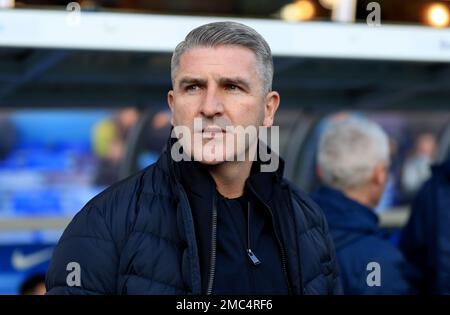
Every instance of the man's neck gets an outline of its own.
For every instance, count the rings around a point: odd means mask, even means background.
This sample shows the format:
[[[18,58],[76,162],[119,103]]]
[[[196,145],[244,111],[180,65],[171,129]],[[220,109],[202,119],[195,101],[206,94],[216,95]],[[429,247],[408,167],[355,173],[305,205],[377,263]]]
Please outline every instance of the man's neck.
[[[223,196],[227,198],[237,198],[243,195],[245,183],[246,179],[249,177],[252,165],[252,160],[248,161],[241,161],[225,162],[218,165],[211,166],[207,167],[210,174],[214,180],[216,184],[218,192]]]
[[[367,191],[363,190],[343,190],[343,193],[349,198],[356,201],[361,204],[371,209],[375,207],[373,200],[370,198],[370,194]]]

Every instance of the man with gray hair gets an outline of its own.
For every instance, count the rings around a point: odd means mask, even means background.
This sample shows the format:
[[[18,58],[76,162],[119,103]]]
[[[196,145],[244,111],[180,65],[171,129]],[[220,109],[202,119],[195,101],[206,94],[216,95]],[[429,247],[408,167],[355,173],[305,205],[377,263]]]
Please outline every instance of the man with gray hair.
[[[240,133],[236,130],[258,130],[271,127],[280,101],[279,93],[272,91],[273,61],[269,46],[262,36],[250,27],[234,22],[219,22],[204,25],[192,30],[176,48],[172,58],[172,86],[167,99],[172,115],[173,133],[158,161],[142,171],[112,186],[91,200],[75,217],[62,236],[52,258],[46,283],[49,294],[332,294],[341,292],[333,243],[323,214],[307,196],[283,178],[283,161],[279,161],[277,169],[265,170],[266,161],[256,149],[266,146],[258,140],[258,133],[244,134],[246,141],[239,142]],[[184,158],[178,161],[180,149]]]
[[[341,274],[341,280],[345,294],[410,294],[410,288],[407,273],[409,269],[400,251],[392,244],[382,237],[378,225],[378,218],[374,211],[382,195],[388,177],[389,159],[389,146],[388,137],[381,127],[375,123],[365,118],[350,115],[343,119],[330,122],[320,139],[317,161],[318,167],[318,174],[324,186],[314,193],[312,197],[324,211],[334,240]]]

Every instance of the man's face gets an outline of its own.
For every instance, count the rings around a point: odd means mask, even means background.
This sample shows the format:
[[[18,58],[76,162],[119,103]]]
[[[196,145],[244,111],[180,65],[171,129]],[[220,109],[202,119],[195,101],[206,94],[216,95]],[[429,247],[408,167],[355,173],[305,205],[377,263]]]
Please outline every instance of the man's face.
[[[238,146],[238,133],[230,128],[240,126],[244,128],[250,127],[256,130],[260,126],[270,127],[279,102],[279,97],[277,92],[264,93],[261,74],[259,73],[256,57],[252,51],[244,47],[227,45],[210,48],[200,47],[187,50],[181,57],[175,77],[173,89],[168,94],[168,101],[172,114],[172,123],[174,127],[181,126],[188,126],[191,136],[190,143],[181,141],[185,150],[190,156],[207,164],[217,164],[227,160],[236,160],[236,157],[248,151],[250,147],[256,147],[257,138],[254,134],[242,145]],[[201,126],[194,124],[194,120],[201,122]]]

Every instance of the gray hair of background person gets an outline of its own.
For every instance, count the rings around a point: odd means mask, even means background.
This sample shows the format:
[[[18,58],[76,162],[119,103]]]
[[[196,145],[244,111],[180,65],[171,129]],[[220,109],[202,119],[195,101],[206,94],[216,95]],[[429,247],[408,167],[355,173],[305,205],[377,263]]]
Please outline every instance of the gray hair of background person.
[[[201,47],[215,47],[227,45],[232,45],[244,47],[250,49],[255,55],[257,60],[259,71],[263,85],[263,92],[267,93],[271,91],[272,87],[273,73],[273,61],[270,47],[263,37],[253,29],[241,23],[226,21],[228,22],[216,22],[203,25],[192,30],[185,38],[182,42],[177,45],[171,59],[171,76],[173,85],[175,77],[180,60],[181,55],[190,49]]]
[[[323,183],[329,186],[340,190],[358,188],[358,186],[365,185],[370,179],[377,164],[382,163],[387,166],[389,165],[389,143],[388,136],[379,125],[365,118],[351,117],[340,121],[330,123],[330,124],[320,139],[318,157],[318,164],[321,170],[321,175]]]

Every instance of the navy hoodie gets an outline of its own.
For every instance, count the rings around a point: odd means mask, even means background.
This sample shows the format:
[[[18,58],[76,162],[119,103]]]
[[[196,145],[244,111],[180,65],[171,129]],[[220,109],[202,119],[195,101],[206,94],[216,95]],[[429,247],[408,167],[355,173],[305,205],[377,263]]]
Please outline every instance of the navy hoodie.
[[[327,187],[323,187],[311,195],[313,199],[323,209],[329,225],[330,231],[334,241],[339,265],[344,294],[360,295],[365,294],[407,294],[411,293],[408,273],[410,269],[400,251],[392,244],[382,237],[378,224],[378,216],[369,208],[347,197],[339,191]],[[379,263],[380,270],[379,284],[372,281],[376,279],[374,272],[376,268],[372,267],[371,262]]]

